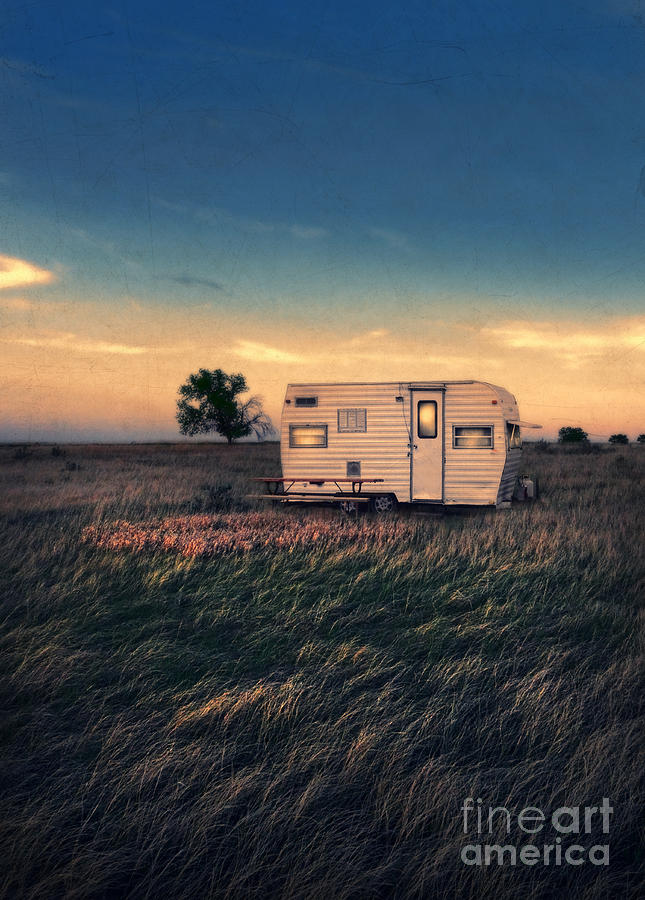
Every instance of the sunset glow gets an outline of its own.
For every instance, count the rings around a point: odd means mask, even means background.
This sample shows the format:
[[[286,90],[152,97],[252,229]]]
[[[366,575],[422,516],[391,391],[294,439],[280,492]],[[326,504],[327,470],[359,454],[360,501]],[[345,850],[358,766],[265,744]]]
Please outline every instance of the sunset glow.
[[[543,423],[545,437],[554,437],[561,425],[579,425],[600,441],[616,430],[634,437],[645,430],[645,260],[640,245],[645,216],[642,129],[635,114],[645,83],[641,36],[626,26],[627,14],[602,4],[581,9],[506,3],[478,16],[466,9],[395,12],[393,7],[284,7],[280,15],[258,3],[229,18],[208,7],[179,28],[172,4],[141,5],[129,15],[108,5],[88,9],[76,2],[34,18],[22,7],[7,26],[8,63],[2,68],[7,126],[0,146],[0,195],[7,215],[0,246],[1,441],[178,439],[174,417],[177,387],[199,367],[241,371],[277,426],[287,382],[479,379],[503,385],[517,396],[523,419]]]

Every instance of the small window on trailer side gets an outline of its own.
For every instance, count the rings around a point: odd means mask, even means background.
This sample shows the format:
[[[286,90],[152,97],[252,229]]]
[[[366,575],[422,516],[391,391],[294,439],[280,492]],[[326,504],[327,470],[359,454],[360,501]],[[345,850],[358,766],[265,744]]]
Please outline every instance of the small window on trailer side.
[[[520,426],[511,422],[507,422],[506,425],[507,445],[507,449],[522,449],[522,444]]]
[[[354,433],[367,431],[367,423],[366,408],[339,408],[337,411],[337,429],[339,433],[351,432]]]
[[[493,436],[494,430],[493,425],[459,426],[453,425],[453,448],[458,449],[493,449]]]
[[[327,424],[289,424],[289,448],[326,448],[328,444],[327,439],[327,434],[328,428]]]
[[[318,400],[317,396],[295,396],[295,407],[316,407],[318,404]]]

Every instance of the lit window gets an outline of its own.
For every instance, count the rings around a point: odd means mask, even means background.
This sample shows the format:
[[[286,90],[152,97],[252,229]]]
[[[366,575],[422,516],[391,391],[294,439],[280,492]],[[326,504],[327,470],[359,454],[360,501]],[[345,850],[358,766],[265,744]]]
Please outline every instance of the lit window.
[[[366,408],[350,408],[348,409],[338,409],[338,432],[366,432]]]
[[[493,447],[493,425],[485,426],[453,426],[453,447],[464,449],[489,449]]]
[[[316,407],[318,398],[314,396],[315,397],[295,397],[295,407]]]
[[[293,425],[289,425],[289,446],[292,448],[314,448],[327,447],[327,425],[309,424],[303,424]]]
[[[519,425],[508,422],[506,423],[507,443],[507,449],[521,449],[522,443],[520,429]]]
[[[437,401],[419,401],[417,407],[418,420],[417,423],[417,434],[419,438],[436,438],[437,434]]]

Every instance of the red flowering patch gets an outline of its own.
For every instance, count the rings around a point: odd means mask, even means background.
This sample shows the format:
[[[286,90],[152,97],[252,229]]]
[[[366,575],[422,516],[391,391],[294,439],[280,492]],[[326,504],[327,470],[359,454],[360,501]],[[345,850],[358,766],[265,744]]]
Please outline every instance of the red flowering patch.
[[[235,551],[247,551],[265,548],[287,548],[308,547],[315,543],[334,545],[359,542],[371,545],[411,534],[414,528],[402,520],[374,521],[354,521],[338,519],[321,519],[278,516],[269,512],[249,512],[206,515],[177,516],[141,522],[121,520],[106,524],[89,526],[83,530],[83,539],[103,549],[116,550],[167,550],[189,556],[215,555]]]

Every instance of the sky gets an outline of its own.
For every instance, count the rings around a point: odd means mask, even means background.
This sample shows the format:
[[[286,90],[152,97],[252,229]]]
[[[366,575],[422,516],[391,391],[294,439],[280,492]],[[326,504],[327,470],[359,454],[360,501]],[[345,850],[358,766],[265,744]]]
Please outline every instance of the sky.
[[[645,5],[641,0],[408,2],[148,2],[4,1],[0,19],[0,441],[150,440],[179,438],[175,410],[178,386],[201,367],[242,373],[277,426],[287,382],[480,379],[504,386],[517,396],[522,419],[543,424],[542,436],[552,438],[564,424],[584,427],[598,441],[619,430],[634,438],[645,429]]]

